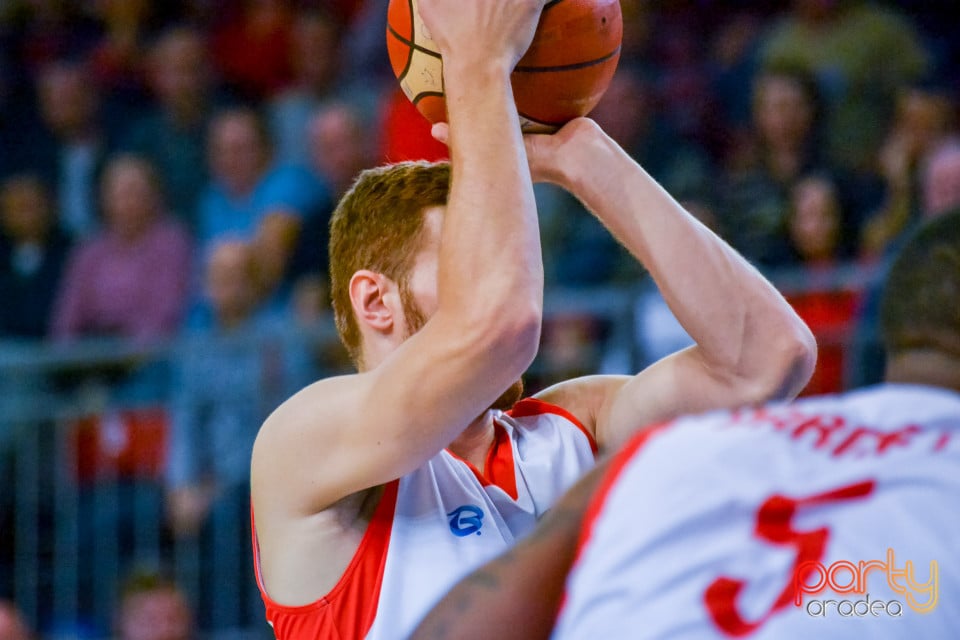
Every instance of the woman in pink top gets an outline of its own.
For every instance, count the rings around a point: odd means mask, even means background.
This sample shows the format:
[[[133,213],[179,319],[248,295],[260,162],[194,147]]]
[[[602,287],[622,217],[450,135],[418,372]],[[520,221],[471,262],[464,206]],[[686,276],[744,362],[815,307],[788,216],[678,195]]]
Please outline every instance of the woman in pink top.
[[[52,321],[51,335],[60,342],[90,336],[112,336],[147,342],[171,335],[179,326],[187,299],[191,273],[192,239],[184,227],[167,215],[155,171],[147,160],[124,154],[111,160],[105,170],[101,187],[101,201],[105,227],[73,252],[59,291]]]

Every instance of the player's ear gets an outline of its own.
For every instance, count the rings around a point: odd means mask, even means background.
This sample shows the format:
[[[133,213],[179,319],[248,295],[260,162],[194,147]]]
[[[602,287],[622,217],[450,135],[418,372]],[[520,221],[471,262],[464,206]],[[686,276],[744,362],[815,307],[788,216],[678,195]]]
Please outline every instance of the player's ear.
[[[358,270],[351,278],[349,290],[352,305],[359,322],[368,326],[377,331],[385,333],[390,331],[394,324],[394,314],[398,312],[400,303],[398,289],[395,283],[384,275],[368,270]]]

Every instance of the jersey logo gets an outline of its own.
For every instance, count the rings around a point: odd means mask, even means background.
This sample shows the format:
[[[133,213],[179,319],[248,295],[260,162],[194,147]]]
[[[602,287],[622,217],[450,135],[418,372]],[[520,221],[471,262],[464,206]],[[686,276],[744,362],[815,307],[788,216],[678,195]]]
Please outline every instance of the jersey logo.
[[[483,510],[474,505],[464,505],[447,514],[449,518],[449,526],[451,531],[455,536],[464,537],[474,533],[481,535],[482,520],[484,516]]]

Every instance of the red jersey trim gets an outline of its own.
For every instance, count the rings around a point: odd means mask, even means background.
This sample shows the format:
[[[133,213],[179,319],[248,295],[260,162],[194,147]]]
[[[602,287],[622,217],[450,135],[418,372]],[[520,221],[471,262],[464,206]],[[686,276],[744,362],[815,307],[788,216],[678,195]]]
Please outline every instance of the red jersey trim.
[[[594,436],[574,415],[563,408],[536,398],[526,398],[519,401],[506,413],[514,418],[518,418],[546,414],[553,414],[562,417],[575,425],[587,438],[594,454],[598,453],[598,446]]]
[[[485,474],[468,461],[448,450],[449,454],[466,465],[484,487],[492,485],[497,486],[506,492],[515,502],[518,498],[518,492],[516,482],[516,470],[514,460],[512,444],[507,429],[494,420],[494,441],[487,453],[484,465]]]
[[[398,493],[399,479],[385,485],[380,501],[354,556],[338,582],[327,595],[309,604],[298,606],[285,606],[274,601],[266,592],[261,573],[259,548],[252,507],[251,512],[254,561],[257,584],[266,608],[266,618],[273,628],[277,640],[334,640],[363,639],[372,626],[377,612]]]

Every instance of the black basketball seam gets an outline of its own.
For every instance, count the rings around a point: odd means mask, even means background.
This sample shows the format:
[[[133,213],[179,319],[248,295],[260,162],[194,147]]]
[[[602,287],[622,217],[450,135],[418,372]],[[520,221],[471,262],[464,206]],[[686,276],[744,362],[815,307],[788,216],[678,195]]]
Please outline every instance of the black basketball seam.
[[[405,78],[411,66],[413,58],[413,49],[409,46],[408,42],[408,52],[406,62],[402,71],[398,76],[398,80],[402,82]],[[414,36],[414,19],[413,0],[407,0],[409,16],[410,18],[410,33],[412,39]],[[403,38],[395,31],[388,21],[388,30],[399,40],[403,43]]]
[[[441,58],[441,54],[435,51],[428,49],[409,40],[399,35],[392,27],[388,25],[388,29],[393,36],[402,43],[410,47],[436,58]]]
[[[562,2],[562,0],[549,0],[551,1],[546,4],[545,4],[542,11],[545,11]]]
[[[388,32],[395,38],[403,44],[407,45],[409,49],[406,63],[401,73],[396,77],[402,81],[406,76],[412,63],[413,55],[415,50],[436,58],[442,59],[439,53],[432,51],[414,43],[402,37],[388,24]]]
[[[609,60],[620,53],[621,46],[619,46],[609,54],[593,60],[565,65],[545,66],[518,66],[514,68],[514,72],[526,73],[549,72],[556,72],[577,70],[600,64]]]
[[[421,92],[413,99],[410,101],[416,106],[423,98],[432,96],[441,98],[445,97],[443,92]]]

